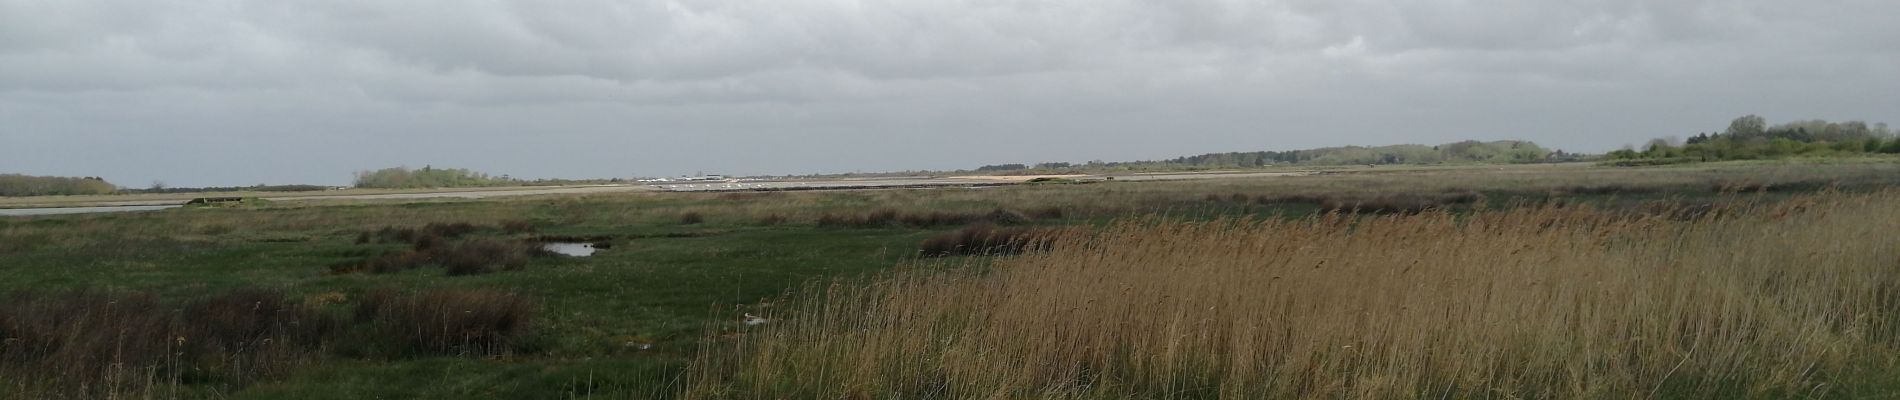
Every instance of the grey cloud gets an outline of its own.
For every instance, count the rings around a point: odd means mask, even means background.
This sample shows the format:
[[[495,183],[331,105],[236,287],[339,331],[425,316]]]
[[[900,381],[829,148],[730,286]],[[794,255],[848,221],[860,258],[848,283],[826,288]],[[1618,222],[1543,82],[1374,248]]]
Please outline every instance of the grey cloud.
[[[132,185],[159,178],[185,185],[294,181],[335,182],[354,169],[400,164],[446,164],[528,176],[596,176],[692,172],[765,173],[963,167],[993,162],[1171,157],[1184,153],[1349,144],[1519,138],[1592,152],[1657,136],[1716,129],[1734,115],[1893,121],[1900,56],[1899,3],[1878,0],[1778,1],[1769,0],[1585,1],[1426,0],[1142,1],[1133,0],[701,1],[243,1],[0,0],[0,148],[0,172],[101,175]],[[183,154],[251,154],[267,168],[219,171]]]

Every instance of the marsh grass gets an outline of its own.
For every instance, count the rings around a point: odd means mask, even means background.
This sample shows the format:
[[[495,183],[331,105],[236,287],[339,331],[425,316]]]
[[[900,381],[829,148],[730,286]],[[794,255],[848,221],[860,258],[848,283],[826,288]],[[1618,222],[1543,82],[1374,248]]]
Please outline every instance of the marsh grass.
[[[998,207],[986,212],[973,211],[965,212],[934,211],[922,212],[907,212],[888,208],[859,213],[825,213],[817,218],[816,225],[821,227],[878,228],[901,227],[925,228],[964,225],[979,223],[1000,224],[1021,224],[1031,222],[1032,218],[1024,213],[1009,209]],[[1057,219],[1062,217],[1058,207],[1051,213],[1049,207],[1039,209],[1035,214],[1042,217]]]
[[[1136,217],[1094,233],[1070,232],[1045,251],[986,261],[965,259],[965,268],[909,268],[867,285],[825,284],[799,292],[801,301],[735,339],[709,341],[692,370],[691,398],[1629,398],[1769,398],[1889,395],[1900,336],[1900,228],[1900,192],[1831,193],[1780,202],[1730,201],[1721,212],[1600,211],[1589,207],[1535,207],[1457,215],[1436,211],[1408,215],[1358,216],[1336,213],[1295,220],[1225,219],[1202,223]]]
[[[373,334],[369,348],[397,355],[433,355],[498,356],[512,353],[526,340],[533,327],[535,303],[525,296],[505,292],[476,290],[442,290],[412,293],[384,290],[368,293],[356,305],[353,312],[356,323],[368,327]]]
[[[242,288],[182,301],[167,301],[149,293],[113,293],[98,291],[16,292],[5,295],[0,309],[0,398],[169,398],[199,396],[177,392],[181,387],[233,389],[286,374],[298,367],[329,357],[336,349],[347,349],[352,356],[403,357],[424,355],[491,356],[511,354],[531,335],[536,307],[531,299],[510,293],[476,290],[440,289],[417,292],[376,291],[356,301],[353,319],[340,316],[325,306],[345,301],[341,295],[318,296],[309,302],[272,289]]]
[[[516,271],[526,268],[530,257],[545,257],[553,255],[540,247],[536,239],[481,238],[461,239],[483,229],[466,221],[449,223],[431,223],[415,228],[399,228],[390,226],[374,231],[364,231],[355,238],[357,245],[397,243],[408,244],[408,249],[383,252],[360,261],[349,261],[330,264],[328,268],[331,274],[346,274],[364,272],[383,274],[401,272],[429,266],[440,266],[448,276],[476,275],[490,273],[500,270]],[[518,234],[532,232],[531,226],[523,221],[502,221],[496,229],[506,234]]]
[[[926,257],[936,257],[970,255],[1013,255],[1028,252],[1046,250],[1054,239],[1061,235],[1062,230],[1055,228],[1001,227],[987,223],[980,223],[924,240],[919,245],[919,254]]]

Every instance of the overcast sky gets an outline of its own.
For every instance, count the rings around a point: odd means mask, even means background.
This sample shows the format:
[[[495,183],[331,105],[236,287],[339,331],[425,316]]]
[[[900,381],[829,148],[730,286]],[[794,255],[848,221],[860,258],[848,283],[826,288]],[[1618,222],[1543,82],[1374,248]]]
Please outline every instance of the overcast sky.
[[[1758,113],[1773,122],[1811,118],[1900,122],[1900,1],[1884,0],[1530,0],[1062,1],[954,0],[452,1],[0,0],[0,173],[101,176],[127,187],[162,180],[175,186],[348,182],[353,171],[391,166],[452,166],[520,177],[628,177],[694,173],[765,174],[967,168],[1009,162],[1155,159],[1208,152],[1278,150],[1353,144],[1439,143],[1465,139],[1526,139],[1569,150],[1599,152],[1657,137],[1720,130],[1735,116]]]

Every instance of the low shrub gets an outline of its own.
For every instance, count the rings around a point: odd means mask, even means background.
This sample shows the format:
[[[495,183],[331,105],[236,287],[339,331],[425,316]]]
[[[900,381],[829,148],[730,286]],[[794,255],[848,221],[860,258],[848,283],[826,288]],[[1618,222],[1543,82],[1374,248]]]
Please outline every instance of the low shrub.
[[[680,215],[680,223],[684,225],[690,225],[699,224],[705,222],[705,218],[700,212],[685,212]]]

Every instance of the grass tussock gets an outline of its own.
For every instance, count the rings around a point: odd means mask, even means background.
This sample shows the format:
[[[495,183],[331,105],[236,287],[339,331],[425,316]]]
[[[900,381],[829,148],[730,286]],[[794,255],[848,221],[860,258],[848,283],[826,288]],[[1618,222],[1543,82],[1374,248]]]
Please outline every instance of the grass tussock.
[[[1857,397],[1886,395],[1900,351],[1900,237],[1900,192],[1858,195],[1836,194],[1682,218],[1597,211],[1584,207],[1376,216],[1332,214],[1301,220],[1181,222],[1147,219],[1119,223],[1095,234],[1068,234],[1046,251],[972,263],[968,269],[911,268],[866,285],[813,286],[785,313],[734,342],[713,342],[696,363],[688,398],[1632,398],[1674,397],[1719,398]]]
[[[400,293],[392,291],[369,292],[354,308],[355,322],[376,333],[369,346],[394,354],[407,355],[442,355],[491,356],[506,355],[518,349],[532,333],[535,304],[528,297],[512,293],[480,290],[436,290],[417,293]]]
[[[680,214],[679,221],[681,225],[691,225],[700,224],[705,222],[705,217],[702,213],[696,212],[685,212]]]

